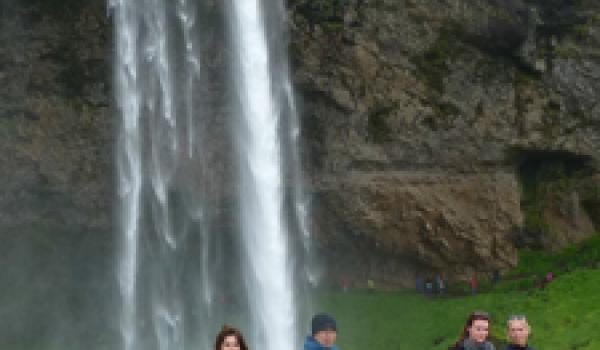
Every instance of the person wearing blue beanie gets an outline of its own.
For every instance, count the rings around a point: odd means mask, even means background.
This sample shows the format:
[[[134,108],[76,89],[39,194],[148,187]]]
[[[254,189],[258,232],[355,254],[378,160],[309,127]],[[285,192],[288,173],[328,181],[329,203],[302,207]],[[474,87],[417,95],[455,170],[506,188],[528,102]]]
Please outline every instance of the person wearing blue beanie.
[[[329,315],[324,313],[320,313],[313,316],[311,324],[311,335],[307,336],[304,343],[304,350],[338,350],[335,344],[337,335],[337,327],[335,319]]]

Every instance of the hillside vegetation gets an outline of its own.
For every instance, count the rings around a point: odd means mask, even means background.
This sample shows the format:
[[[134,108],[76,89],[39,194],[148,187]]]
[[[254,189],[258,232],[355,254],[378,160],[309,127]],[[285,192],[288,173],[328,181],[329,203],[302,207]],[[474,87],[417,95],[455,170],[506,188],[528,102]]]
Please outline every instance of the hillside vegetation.
[[[556,254],[536,252],[522,252],[519,265],[494,286],[488,285],[488,290],[475,296],[426,297],[410,291],[398,292],[377,292],[371,293],[359,291],[324,293],[321,298],[321,308],[335,315],[338,321],[338,336],[340,348],[344,350],[368,349],[372,350],[387,349],[413,350],[422,349],[438,350],[445,349],[456,339],[468,314],[476,309],[490,312],[493,322],[491,336],[498,346],[505,341],[504,323],[509,314],[526,314],[533,329],[530,343],[537,348],[546,350],[587,349],[600,349],[600,307],[600,271],[594,263],[600,255],[600,239],[597,235],[580,244],[571,246]],[[542,289],[537,280],[548,271],[553,271],[555,278]]]

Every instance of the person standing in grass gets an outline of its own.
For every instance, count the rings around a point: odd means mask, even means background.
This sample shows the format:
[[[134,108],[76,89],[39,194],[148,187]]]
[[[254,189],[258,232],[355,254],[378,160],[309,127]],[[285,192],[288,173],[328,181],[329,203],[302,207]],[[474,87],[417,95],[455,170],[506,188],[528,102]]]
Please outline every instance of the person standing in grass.
[[[418,294],[424,293],[424,280],[422,276],[418,274],[416,276],[415,285],[415,289]]]
[[[433,293],[433,281],[429,278],[428,277],[425,281],[425,294],[430,295],[434,294]]]
[[[505,350],[535,350],[528,345],[528,340],[530,333],[530,327],[525,316],[521,315],[513,315],[508,318],[507,323],[507,336],[509,340],[509,344],[502,349]]]
[[[303,350],[338,350],[335,344],[337,335],[337,329],[335,319],[327,314],[323,313],[320,313],[313,316],[311,324],[311,335],[306,337],[304,344]]]
[[[375,283],[373,279],[368,279],[367,282],[367,289],[369,293],[373,293],[375,290]]]
[[[473,276],[469,279],[468,283],[470,288],[471,294],[472,295],[476,295],[477,293],[477,280],[475,276]]]
[[[460,336],[454,345],[449,348],[449,350],[496,350],[493,344],[486,340],[489,334],[490,324],[490,318],[488,314],[484,312],[472,312],[469,316],[464,326]]]
[[[551,271],[547,272],[542,282],[541,287],[542,289],[546,288],[544,287],[551,282],[552,282],[553,278],[553,275]]]
[[[340,281],[340,285],[343,292],[347,292],[348,290],[348,288],[349,282],[347,277],[343,276]]]
[[[494,269],[492,273],[492,284],[495,285],[499,282],[500,278],[500,271],[498,269]]]
[[[438,295],[443,295],[445,291],[445,282],[443,277],[439,274],[435,277],[436,287]]]

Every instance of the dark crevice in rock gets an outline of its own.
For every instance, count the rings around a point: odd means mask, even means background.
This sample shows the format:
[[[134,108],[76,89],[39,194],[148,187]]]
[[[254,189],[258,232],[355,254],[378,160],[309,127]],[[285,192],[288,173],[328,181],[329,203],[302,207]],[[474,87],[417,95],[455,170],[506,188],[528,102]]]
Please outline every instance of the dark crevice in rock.
[[[588,198],[583,189],[595,171],[592,157],[565,151],[514,149],[510,152],[509,158],[517,166],[521,187],[521,204],[524,220],[523,227],[520,233],[515,236],[515,244],[519,247],[524,247],[538,249],[556,248],[566,242],[556,242],[557,234],[565,236],[574,236],[590,234],[594,227],[585,224],[593,214],[596,202],[591,197],[586,203],[584,198]],[[575,231],[574,235],[559,231]]]
[[[368,115],[367,124],[368,141],[375,143],[383,143],[392,140],[392,131],[387,124],[386,119],[391,112],[392,112],[399,107],[396,105],[383,105],[385,106],[380,106],[374,111]]]

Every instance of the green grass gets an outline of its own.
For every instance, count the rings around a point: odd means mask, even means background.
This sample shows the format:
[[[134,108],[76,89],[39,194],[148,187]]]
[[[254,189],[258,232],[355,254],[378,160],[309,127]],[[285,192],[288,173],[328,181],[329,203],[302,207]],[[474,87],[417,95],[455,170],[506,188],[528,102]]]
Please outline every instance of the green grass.
[[[546,252],[525,250],[519,253],[519,265],[510,271],[506,277],[510,278],[521,276],[525,277],[530,276],[543,276],[547,271],[552,271],[554,275],[560,275],[579,268],[593,267],[594,263],[600,263],[600,235],[597,234],[578,244],[573,244],[568,246],[561,251],[554,254]]]
[[[529,252],[523,253],[521,264],[503,280],[488,292],[473,296],[438,298],[428,298],[412,292],[376,292],[372,294],[358,291],[345,293],[339,292],[329,292],[321,294],[319,303],[322,310],[332,313],[338,321],[338,343],[342,350],[385,349],[412,350],[445,350],[457,337],[468,314],[475,310],[485,310],[491,314],[493,322],[491,336],[500,342],[505,340],[504,322],[509,314],[527,314],[533,330],[530,343],[537,348],[547,350],[600,350],[600,269],[589,268],[587,264],[590,257],[599,254],[600,240],[596,235],[582,244],[572,246],[555,255]],[[549,269],[564,266],[565,261],[572,266],[557,275],[545,289],[533,288],[533,279]],[[519,288],[516,283],[520,283],[529,288]]]

